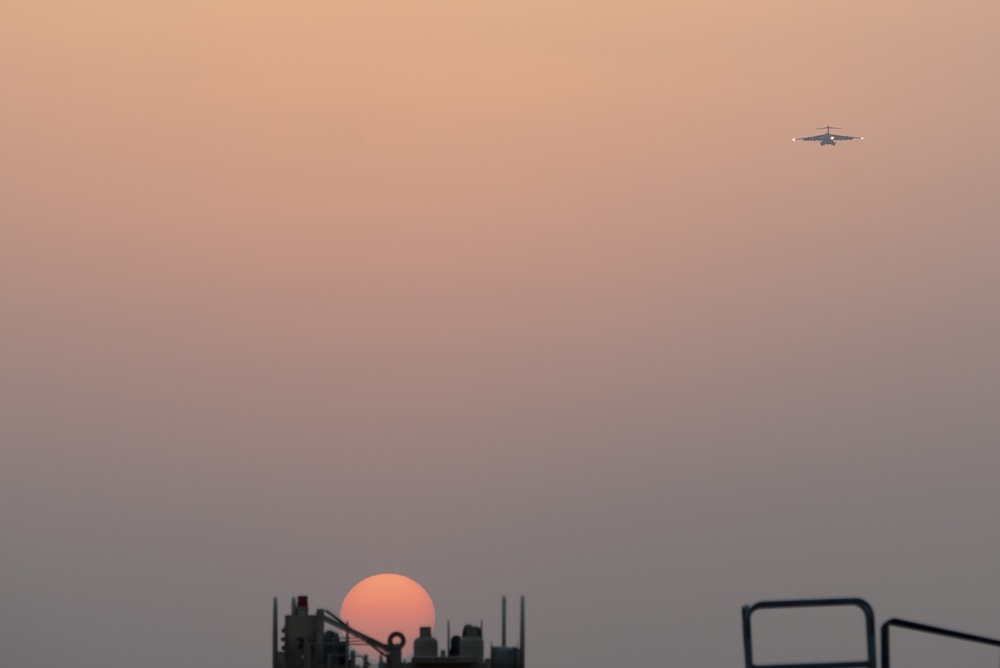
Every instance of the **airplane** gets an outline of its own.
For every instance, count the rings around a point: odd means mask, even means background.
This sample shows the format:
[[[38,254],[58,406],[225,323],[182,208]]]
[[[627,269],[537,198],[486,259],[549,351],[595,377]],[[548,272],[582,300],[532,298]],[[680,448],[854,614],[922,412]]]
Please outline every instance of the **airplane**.
[[[830,129],[841,129],[833,126],[826,126],[824,134],[800,138],[794,138],[793,141],[819,141],[821,146],[830,145],[835,146],[837,141],[846,141],[858,139],[863,139],[863,137],[858,137],[843,135],[831,134]],[[823,127],[815,129],[824,129]]]

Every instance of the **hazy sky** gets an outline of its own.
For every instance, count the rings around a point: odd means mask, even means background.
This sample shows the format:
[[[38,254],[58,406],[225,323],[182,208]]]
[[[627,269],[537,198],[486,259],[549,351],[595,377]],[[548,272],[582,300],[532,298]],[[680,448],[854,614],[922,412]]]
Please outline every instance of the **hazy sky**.
[[[335,611],[352,585],[375,572],[399,572],[419,581],[435,600],[438,625],[485,621],[487,641],[499,642],[500,595],[528,597],[528,667],[639,665],[737,668],[742,660],[739,606],[765,598],[863,595],[879,613],[1000,636],[1000,410],[1000,220],[1000,6],[994,0],[918,1],[303,0],[0,1],[0,666],[81,667],[269,666],[271,598],[302,594]],[[866,139],[830,148],[789,141],[827,123]]]

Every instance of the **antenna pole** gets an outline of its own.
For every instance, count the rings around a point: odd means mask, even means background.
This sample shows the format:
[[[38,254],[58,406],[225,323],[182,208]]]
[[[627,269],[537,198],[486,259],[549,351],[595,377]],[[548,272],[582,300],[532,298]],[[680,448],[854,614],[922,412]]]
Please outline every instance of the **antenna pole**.
[[[520,599],[520,645],[518,655],[518,660],[519,668],[525,668],[524,650],[525,644],[525,597],[522,595]]]
[[[506,648],[506,627],[507,621],[506,596],[502,596],[502,646]]]
[[[272,668],[277,668],[278,664],[278,598],[274,596],[273,603],[272,628]]]

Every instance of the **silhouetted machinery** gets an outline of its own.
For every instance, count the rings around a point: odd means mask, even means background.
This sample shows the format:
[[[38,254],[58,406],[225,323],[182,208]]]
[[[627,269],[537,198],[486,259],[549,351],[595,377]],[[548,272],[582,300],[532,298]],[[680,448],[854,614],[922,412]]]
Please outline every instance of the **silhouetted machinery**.
[[[285,622],[279,643],[278,624],[278,601],[274,599],[272,639],[273,668],[357,668],[357,653],[350,649],[350,643],[360,641],[373,649],[380,655],[379,666],[383,668],[403,668],[402,652],[406,639],[402,633],[394,631],[384,643],[352,627],[325,609],[317,609],[314,614],[309,614],[308,597],[300,596],[292,599],[291,614],[285,616]],[[524,597],[521,597],[520,647],[506,647],[506,597],[502,598],[502,647],[491,646],[490,658],[485,658],[481,626],[465,625],[461,636],[450,638],[449,650],[438,653],[438,645],[430,627],[422,627],[413,644],[412,666],[422,668],[524,668]],[[336,631],[326,630],[327,625],[344,632],[343,640]],[[369,668],[368,656],[364,654],[362,668]]]

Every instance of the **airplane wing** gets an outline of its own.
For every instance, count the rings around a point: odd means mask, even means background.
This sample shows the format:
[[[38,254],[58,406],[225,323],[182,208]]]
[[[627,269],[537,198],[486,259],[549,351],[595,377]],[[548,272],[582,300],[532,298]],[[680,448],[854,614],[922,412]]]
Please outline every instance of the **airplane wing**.
[[[863,137],[858,137],[842,135],[832,135],[832,139],[836,141],[845,141],[859,139],[863,139]]]
[[[825,135],[819,135],[807,137],[799,138],[794,138],[793,141],[821,141],[827,136]]]

